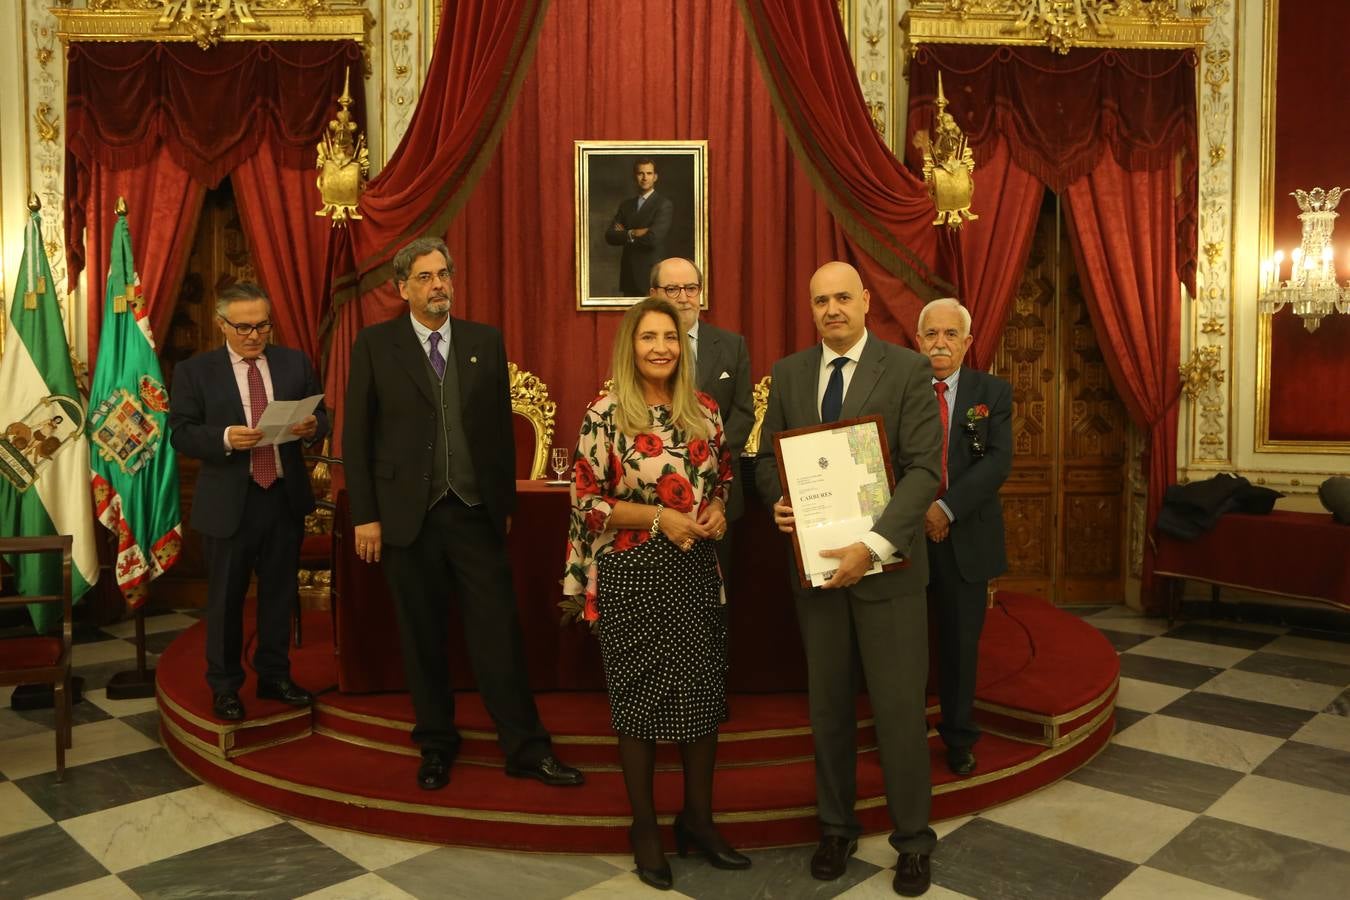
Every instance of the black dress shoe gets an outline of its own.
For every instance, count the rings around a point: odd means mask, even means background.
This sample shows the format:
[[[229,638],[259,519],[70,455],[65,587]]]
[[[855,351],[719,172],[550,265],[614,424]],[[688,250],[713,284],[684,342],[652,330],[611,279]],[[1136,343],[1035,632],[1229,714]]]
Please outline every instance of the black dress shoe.
[[[638,837],[641,829],[635,824],[630,826],[629,833],[630,846],[634,853],[635,872],[641,881],[651,887],[660,890],[670,890],[673,886],[673,874],[662,853],[660,867],[649,867],[642,864],[638,857]],[[653,838],[659,850],[660,840],[658,836]],[[656,830],[654,824],[650,830]]]
[[[713,830],[714,835],[721,846],[705,840],[687,827],[681,812],[674,821],[674,832],[678,856],[682,858],[686,856],[690,844],[715,868],[731,870],[749,869],[752,861],[746,856],[734,850]]]
[[[972,751],[968,748],[949,748],[946,753],[947,764],[950,771],[957,775],[962,777],[970,775],[976,769],[976,759]]]
[[[213,713],[217,718],[228,721],[242,721],[245,716],[245,711],[237,693],[232,691],[215,694],[213,701]]]
[[[507,762],[504,770],[508,776],[520,778],[533,778],[549,786],[578,786],[584,783],[584,775],[578,770],[562,763],[551,755],[547,755],[532,765],[520,765]]]
[[[446,786],[449,780],[449,771],[454,758],[452,753],[442,750],[429,749],[423,752],[417,775],[417,781],[420,788],[424,790],[437,790]]]
[[[857,840],[835,834],[822,837],[812,858],[810,868],[812,876],[817,879],[826,881],[835,880],[845,873],[848,858],[856,852]]]
[[[898,894],[909,897],[919,896],[928,891],[931,883],[930,859],[928,854],[910,853],[901,852],[898,857],[893,885],[894,891]]]
[[[313,701],[312,695],[287,678],[268,681],[259,681],[256,690],[257,697],[261,699],[274,699],[298,707],[310,706]]]

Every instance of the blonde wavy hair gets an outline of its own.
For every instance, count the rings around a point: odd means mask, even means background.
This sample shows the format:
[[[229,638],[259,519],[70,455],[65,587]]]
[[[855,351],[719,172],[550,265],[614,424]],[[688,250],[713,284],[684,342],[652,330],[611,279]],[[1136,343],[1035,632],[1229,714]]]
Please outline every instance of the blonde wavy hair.
[[[615,338],[611,365],[612,389],[615,425],[622,433],[633,436],[652,427],[652,415],[644,395],[641,377],[637,368],[635,341],[641,320],[648,312],[655,312],[670,318],[679,337],[680,351],[672,381],[671,421],[673,426],[692,437],[711,437],[711,428],[696,395],[694,384],[694,365],[687,335],[681,326],[678,312],[672,303],[662,298],[648,297],[635,304],[626,312]]]

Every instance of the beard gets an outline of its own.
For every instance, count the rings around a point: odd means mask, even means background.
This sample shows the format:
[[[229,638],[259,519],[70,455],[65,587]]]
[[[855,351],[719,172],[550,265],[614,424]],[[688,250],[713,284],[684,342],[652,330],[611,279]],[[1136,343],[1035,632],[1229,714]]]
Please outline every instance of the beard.
[[[426,305],[426,310],[428,314],[435,315],[443,315],[448,314],[451,306],[451,301],[447,298],[443,299],[433,299],[428,301]]]

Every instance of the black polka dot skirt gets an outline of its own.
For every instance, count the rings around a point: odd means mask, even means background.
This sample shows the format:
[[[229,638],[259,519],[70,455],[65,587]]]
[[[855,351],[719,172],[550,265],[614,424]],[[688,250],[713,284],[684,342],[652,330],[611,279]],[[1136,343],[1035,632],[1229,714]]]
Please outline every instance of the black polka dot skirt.
[[[720,583],[713,542],[700,540],[690,552],[682,552],[662,534],[623,552],[608,552],[598,559],[597,604],[600,612],[598,633],[611,709],[612,726],[618,733],[639,739],[687,742],[716,731],[726,713],[725,677],[727,672],[726,627],[719,609]]]

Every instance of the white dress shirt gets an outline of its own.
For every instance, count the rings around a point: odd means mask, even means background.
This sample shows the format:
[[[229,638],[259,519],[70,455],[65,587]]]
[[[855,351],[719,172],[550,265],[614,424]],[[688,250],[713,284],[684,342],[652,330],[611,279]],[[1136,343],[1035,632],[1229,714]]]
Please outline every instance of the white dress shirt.
[[[425,355],[430,359],[430,336],[434,330],[424,325],[414,316],[410,314],[410,318],[414,330]],[[451,324],[448,315],[445,321],[435,332],[441,335],[439,350],[443,358],[448,362],[448,354],[451,336]]]

